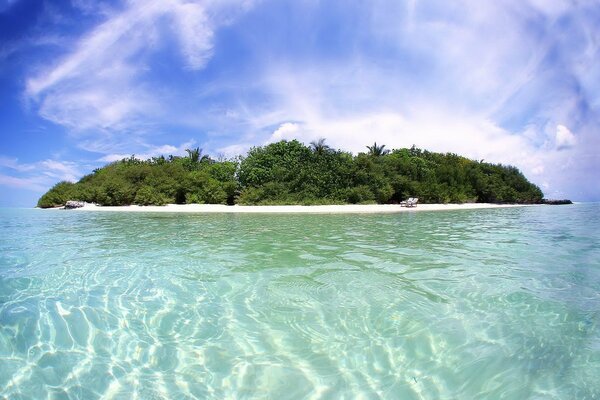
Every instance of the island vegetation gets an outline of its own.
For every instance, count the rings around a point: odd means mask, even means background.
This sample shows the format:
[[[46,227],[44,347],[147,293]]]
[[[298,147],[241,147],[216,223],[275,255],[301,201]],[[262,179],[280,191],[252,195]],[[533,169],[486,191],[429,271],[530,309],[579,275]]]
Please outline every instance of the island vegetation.
[[[543,196],[541,190],[533,184],[515,167],[476,161],[451,153],[436,153],[414,147],[390,150],[376,143],[366,147],[367,151],[356,155],[329,147],[323,138],[307,146],[297,140],[283,141],[253,148],[243,157],[216,160],[206,155],[198,148],[187,150],[187,156],[161,156],[142,161],[134,156],[106,165],[81,178],[77,183],[59,182],[39,199],[38,207],[45,208],[61,206],[69,200],[78,200],[106,206],[182,204],[186,203],[266,205],[291,204],[339,204],[398,203],[408,197],[418,197],[422,203],[463,203],[467,202],[516,203],[541,203]]]

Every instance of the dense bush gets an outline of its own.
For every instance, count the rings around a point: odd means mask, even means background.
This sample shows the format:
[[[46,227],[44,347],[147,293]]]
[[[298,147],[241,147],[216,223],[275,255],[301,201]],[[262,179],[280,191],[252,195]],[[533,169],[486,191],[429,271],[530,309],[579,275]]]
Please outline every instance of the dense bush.
[[[63,181],[56,184],[46,193],[38,200],[38,207],[45,208],[49,208],[61,206],[65,205],[66,201],[79,197],[76,193],[74,189],[76,185],[70,182]]]
[[[169,200],[163,193],[159,192],[156,188],[152,186],[144,185],[137,190],[134,201],[135,204],[144,206],[149,205],[163,205],[167,204]]]
[[[81,200],[106,205],[163,205],[168,203],[247,204],[324,204],[357,203],[397,203],[409,197],[419,197],[421,202],[430,203],[494,202],[499,203],[539,203],[543,199],[541,190],[527,180],[516,167],[473,161],[454,154],[433,153],[413,147],[389,151],[383,146],[368,146],[368,152],[356,155],[329,148],[322,139],[309,147],[293,139],[252,148],[244,158],[216,162],[202,153],[200,149],[188,150],[188,157],[157,157],[144,161],[131,157],[105,166],[82,178],[78,183],[59,182],[39,199],[38,206],[43,208],[63,205],[68,200]]]

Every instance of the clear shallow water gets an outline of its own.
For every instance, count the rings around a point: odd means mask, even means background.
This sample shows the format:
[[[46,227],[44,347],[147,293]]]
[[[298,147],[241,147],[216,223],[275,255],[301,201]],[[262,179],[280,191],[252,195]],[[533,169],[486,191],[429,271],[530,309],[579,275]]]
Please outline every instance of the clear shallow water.
[[[20,210],[0,209],[0,398],[19,399],[69,398],[80,399],[304,398],[493,399],[600,399],[600,204],[387,215],[188,215]]]

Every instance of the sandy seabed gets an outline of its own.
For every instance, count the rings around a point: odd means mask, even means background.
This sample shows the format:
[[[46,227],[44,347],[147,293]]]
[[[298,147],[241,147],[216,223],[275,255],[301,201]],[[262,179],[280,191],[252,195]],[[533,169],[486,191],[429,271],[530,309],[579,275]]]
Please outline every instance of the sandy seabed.
[[[129,212],[163,212],[186,213],[315,213],[332,214],[355,213],[389,213],[456,210],[464,210],[531,206],[525,205],[477,203],[455,204],[420,204],[415,207],[405,207],[398,205],[383,205],[379,204],[367,205],[317,205],[313,206],[291,205],[265,206],[248,206],[236,205],[232,206],[209,204],[171,204],[163,206],[140,206],[136,205],[126,206],[102,206],[86,203],[84,207],[73,210],[76,211],[106,211]]]

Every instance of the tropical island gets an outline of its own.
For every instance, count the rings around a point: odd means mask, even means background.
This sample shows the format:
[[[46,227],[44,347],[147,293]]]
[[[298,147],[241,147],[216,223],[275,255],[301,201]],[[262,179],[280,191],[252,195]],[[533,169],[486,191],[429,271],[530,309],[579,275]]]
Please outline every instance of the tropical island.
[[[540,188],[530,182],[516,167],[471,160],[452,153],[436,153],[414,147],[389,150],[383,145],[366,146],[367,150],[356,155],[327,146],[323,138],[307,146],[297,140],[285,141],[254,147],[244,156],[214,159],[202,153],[201,148],[187,149],[187,156],[161,156],[141,161],[133,155],[95,170],[75,183],[63,181],[56,184],[39,199],[37,206],[41,208],[62,207],[70,199],[107,206],[185,204],[269,205],[391,204],[397,204],[409,197],[418,197],[421,203],[447,204],[456,203],[538,204],[543,202],[543,194]]]

